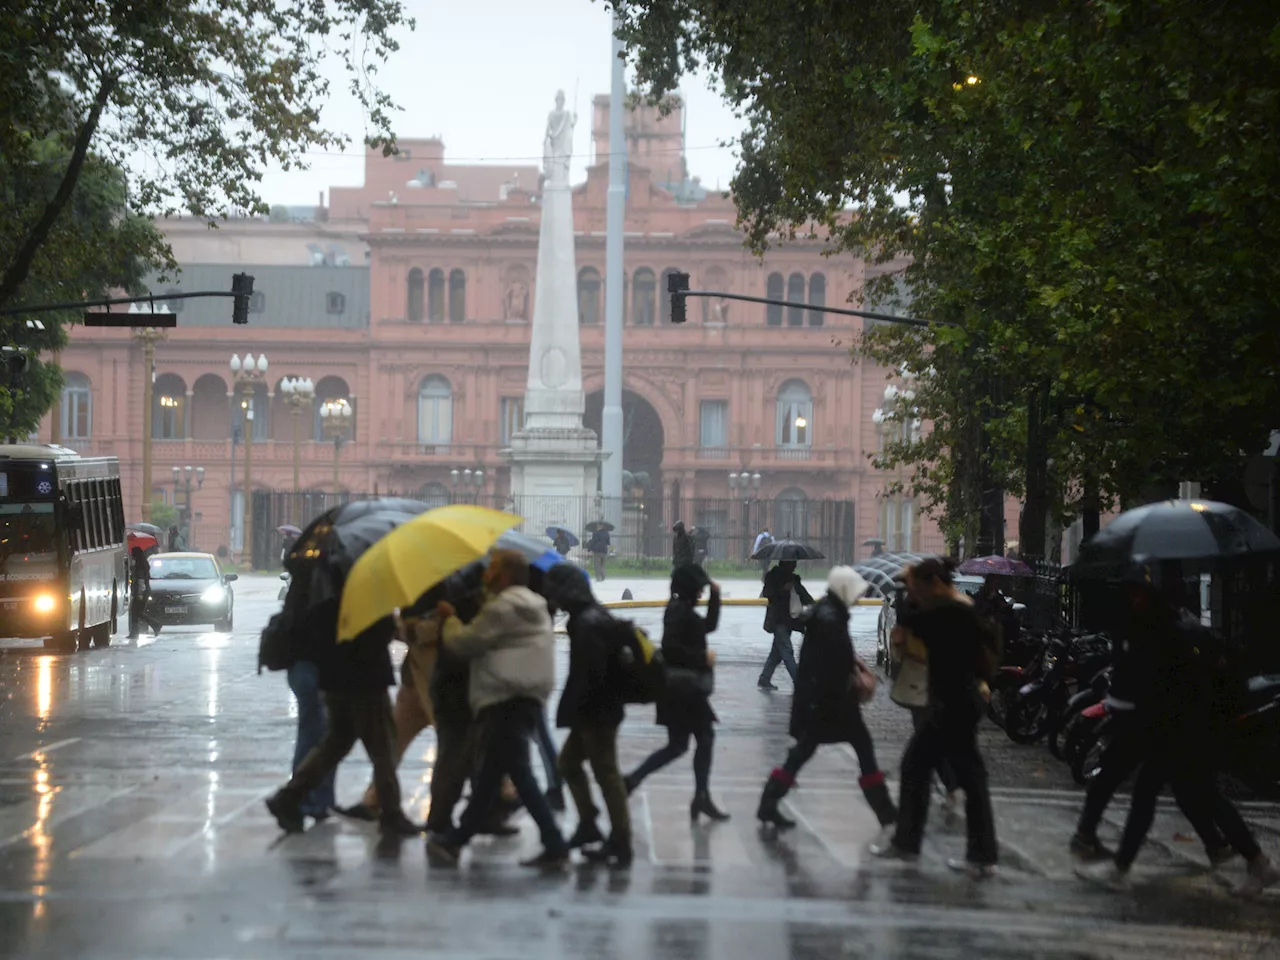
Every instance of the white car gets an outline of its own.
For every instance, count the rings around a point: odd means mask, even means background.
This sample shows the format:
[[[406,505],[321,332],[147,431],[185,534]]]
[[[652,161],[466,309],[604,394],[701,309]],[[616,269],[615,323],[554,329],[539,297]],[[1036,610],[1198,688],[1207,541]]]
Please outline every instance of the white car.
[[[877,664],[882,665],[887,676],[893,678],[897,676],[899,662],[892,648],[891,634],[896,622],[896,596],[890,595],[885,600],[879,614],[877,628],[877,651],[876,656]],[[961,591],[971,596],[977,595],[985,579],[979,576],[957,575],[954,579],[955,586]]]

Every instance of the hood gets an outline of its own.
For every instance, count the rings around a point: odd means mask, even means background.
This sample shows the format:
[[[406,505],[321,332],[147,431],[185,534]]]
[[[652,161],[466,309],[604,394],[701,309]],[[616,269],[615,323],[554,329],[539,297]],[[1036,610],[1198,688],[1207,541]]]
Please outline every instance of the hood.
[[[677,534],[685,533],[685,526],[682,521],[676,521],[672,527],[672,531]]]
[[[544,623],[548,615],[547,600],[527,587],[515,586],[505,590],[491,602],[504,604],[512,615],[525,622],[536,625]]]
[[[555,565],[547,572],[545,589],[547,596],[557,607],[570,613],[580,610],[596,602],[588,578],[582,570],[572,564],[561,563]]]
[[[710,580],[704,569],[696,564],[683,564],[673,572],[671,583],[671,595],[682,597],[691,601],[695,599],[703,588],[709,584]]]
[[[830,571],[828,581],[828,590],[848,607],[852,607],[869,590],[869,585],[854,568],[847,566],[835,566]]]

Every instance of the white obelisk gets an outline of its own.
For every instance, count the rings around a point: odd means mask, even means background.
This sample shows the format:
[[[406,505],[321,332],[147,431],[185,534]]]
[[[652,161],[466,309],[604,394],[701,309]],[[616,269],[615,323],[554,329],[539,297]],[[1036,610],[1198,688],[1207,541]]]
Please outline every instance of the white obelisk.
[[[577,295],[577,276],[569,169],[576,116],[565,109],[562,90],[556,95],[556,109],[549,114],[544,142],[544,178],[529,367],[525,399],[523,428],[514,435],[507,456],[511,464],[511,486],[515,510],[526,517],[528,527],[538,530],[554,523],[580,533],[595,512],[600,456],[595,432],[583,427],[584,398],[582,380]]]

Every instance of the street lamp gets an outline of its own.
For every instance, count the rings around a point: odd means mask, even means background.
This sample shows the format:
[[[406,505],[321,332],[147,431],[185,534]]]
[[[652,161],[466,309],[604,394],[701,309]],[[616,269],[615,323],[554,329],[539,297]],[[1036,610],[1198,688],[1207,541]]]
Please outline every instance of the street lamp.
[[[300,491],[300,447],[301,439],[300,428],[301,416],[304,409],[309,407],[314,397],[314,386],[311,378],[285,378],[279,386],[284,400],[291,410],[293,423],[293,487],[295,507],[294,520],[299,520],[301,511],[298,499]]]
[[[325,402],[321,407],[320,412],[324,434],[332,439],[334,448],[333,481],[335,498],[338,494],[340,488],[339,475],[341,447],[348,438],[353,426],[354,411],[345,398]]]
[[[152,327],[134,329],[132,336],[143,345],[144,362],[143,391],[143,453],[141,515],[144,521],[151,520],[152,476],[152,417],[153,389],[155,378],[155,345],[166,338],[165,330]],[[137,303],[130,305],[129,314],[139,314],[144,312]],[[170,314],[167,305],[161,304],[159,308],[153,311],[157,314]]]
[[[750,516],[753,500],[758,500],[758,494],[762,484],[762,477],[760,473],[752,473],[745,469],[740,473],[729,473],[728,482],[731,494],[735,495],[740,491],[743,498],[741,522],[745,539],[749,545],[753,527]]]
[[[195,469],[189,465],[182,467],[174,465],[172,469],[174,488],[175,506],[178,502],[178,495],[181,483],[185,492],[185,507],[180,507],[180,529],[185,527],[186,532],[184,535],[189,548],[191,544],[191,532],[194,514],[193,509],[193,475],[195,479],[195,490],[202,489],[206,469],[202,466]]]
[[[450,471],[451,485],[456,492],[461,484],[463,498],[470,496],[472,504],[477,501],[480,490],[483,485],[485,476],[483,468],[477,466],[475,469],[467,468],[460,470],[455,468]],[[474,489],[474,493],[468,492]]]
[[[245,464],[243,510],[243,536],[241,568],[246,571],[252,570],[253,551],[252,546],[252,451],[254,408],[253,399],[257,384],[264,382],[268,367],[268,360],[264,354],[255,359],[251,353],[246,353],[244,360],[233,353],[229,364],[234,383],[240,387],[245,399],[244,407],[246,420],[245,439]]]

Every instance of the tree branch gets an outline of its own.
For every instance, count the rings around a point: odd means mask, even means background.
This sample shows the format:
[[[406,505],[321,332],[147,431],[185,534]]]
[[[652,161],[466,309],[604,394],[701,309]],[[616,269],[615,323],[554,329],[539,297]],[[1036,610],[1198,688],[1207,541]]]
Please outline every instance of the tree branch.
[[[90,144],[97,130],[101,116],[118,80],[118,74],[110,74],[103,78],[88,114],[77,135],[70,160],[56,193],[46,204],[40,218],[29,231],[24,241],[0,280],[0,303],[5,303],[12,299],[27,278],[38,251],[46,240],[53,226],[71,198],[85,162]]]

